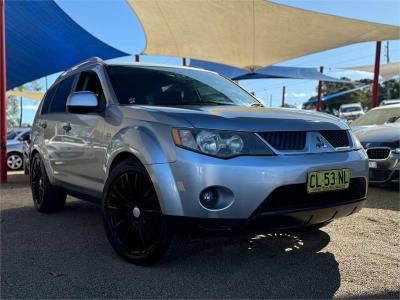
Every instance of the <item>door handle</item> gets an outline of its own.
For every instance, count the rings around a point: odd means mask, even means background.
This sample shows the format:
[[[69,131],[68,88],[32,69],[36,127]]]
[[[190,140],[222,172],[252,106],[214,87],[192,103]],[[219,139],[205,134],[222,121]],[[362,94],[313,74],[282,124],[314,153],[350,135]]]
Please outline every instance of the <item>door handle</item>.
[[[64,124],[62,127],[64,131],[65,130],[67,132],[69,132],[72,128],[70,124],[71,123],[66,123],[68,124]]]
[[[44,130],[47,126],[47,122],[43,120],[42,119],[39,123],[39,126],[43,128]]]

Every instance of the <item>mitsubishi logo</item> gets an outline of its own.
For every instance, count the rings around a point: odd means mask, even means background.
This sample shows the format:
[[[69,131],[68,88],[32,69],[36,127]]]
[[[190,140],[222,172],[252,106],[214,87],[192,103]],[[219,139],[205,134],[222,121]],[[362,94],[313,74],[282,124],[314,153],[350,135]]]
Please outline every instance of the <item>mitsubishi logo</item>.
[[[321,139],[321,138],[317,136],[316,139],[316,148],[319,149],[326,148],[327,146]]]

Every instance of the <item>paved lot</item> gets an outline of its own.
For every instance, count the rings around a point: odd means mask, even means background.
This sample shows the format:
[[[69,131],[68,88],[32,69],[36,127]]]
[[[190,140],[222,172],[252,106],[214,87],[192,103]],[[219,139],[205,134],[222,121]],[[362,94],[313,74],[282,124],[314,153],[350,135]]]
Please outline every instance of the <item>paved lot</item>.
[[[103,232],[99,207],[69,197],[66,209],[61,213],[50,215],[40,214],[34,211],[29,190],[24,175],[13,175],[9,184],[2,186],[1,195],[1,298],[248,298],[399,298],[400,283],[399,274],[400,251],[399,214],[399,191],[392,189],[370,188],[367,206],[359,214],[336,221],[322,230],[314,233],[266,233],[256,236],[194,238],[185,245],[181,256],[161,265],[146,268],[131,265],[121,260],[110,247]]]

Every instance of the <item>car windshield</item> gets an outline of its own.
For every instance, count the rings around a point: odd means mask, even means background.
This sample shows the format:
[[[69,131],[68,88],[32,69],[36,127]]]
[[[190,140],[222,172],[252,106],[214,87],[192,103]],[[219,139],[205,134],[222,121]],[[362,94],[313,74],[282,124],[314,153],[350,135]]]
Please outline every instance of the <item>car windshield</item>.
[[[339,110],[342,112],[346,112],[344,113],[351,112],[355,112],[363,110],[360,108],[362,107],[344,107]]]
[[[127,104],[132,105],[136,104],[149,105],[171,106],[176,105],[224,105],[247,106],[255,106],[255,104],[260,104],[255,98],[238,86],[223,77],[213,73],[204,71],[181,68],[161,67],[116,66],[107,66],[108,73],[115,92],[120,104]]]
[[[395,108],[376,109],[368,112],[364,115],[359,118],[352,123],[352,126],[356,126],[377,125],[381,125],[387,123],[395,123],[400,124],[400,106]]]

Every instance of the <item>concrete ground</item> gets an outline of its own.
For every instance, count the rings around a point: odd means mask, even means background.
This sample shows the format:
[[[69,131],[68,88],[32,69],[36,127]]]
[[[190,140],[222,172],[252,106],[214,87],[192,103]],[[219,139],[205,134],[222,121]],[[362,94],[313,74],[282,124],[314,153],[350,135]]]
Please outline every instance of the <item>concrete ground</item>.
[[[26,176],[15,174],[9,177],[11,182],[1,187],[1,298],[310,298],[399,298],[400,275],[399,193],[397,189],[370,188],[367,205],[361,212],[350,217],[337,220],[322,230],[313,233],[275,232],[254,236],[224,237],[194,237],[186,244],[180,256],[163,264],[151,267],[139,267],[125,262],[114,253],[105,237],[99,207],[69,197],[65,211],[50,215],[37,213],[33,207]]]

